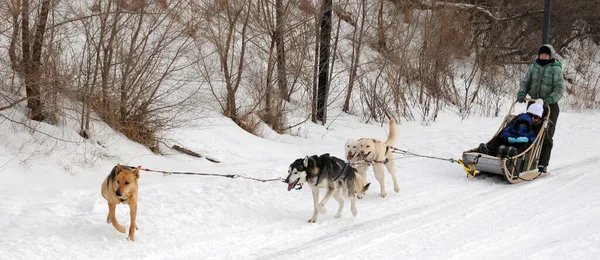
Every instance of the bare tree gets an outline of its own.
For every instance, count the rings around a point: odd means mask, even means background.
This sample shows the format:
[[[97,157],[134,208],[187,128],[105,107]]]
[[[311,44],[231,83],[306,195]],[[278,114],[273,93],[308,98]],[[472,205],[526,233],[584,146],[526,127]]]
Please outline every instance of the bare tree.
[[[360,63],[360,57],[362,44],[363,40],[365,20],[366,20],[367,12],[366,1],[362,0],[360,4],[361,10],[361,17],[358,30],[357,28],[354,29],[352,41],[352,52],[350,68],[348,87],[343,107],[343,112],[349,113],[350,109],[350,102],[352,95],[353,90],[357,75],[357,70]]]
[[[10,46],[9,53],[13,68],[17,70],[18,74],[25,84],[27,99],[27,105],[30,111],[29,115],[32,120],[41,121],[45,119],[43,107],[41,84],[42,76],[43,71],[39,70],[42,66],[41,61],[44,40],[44,36],[48,16],[51,6],[51,0],[42,0],[35,25],[35,29],[32,40],[29,24],[30,8],[30,4],[29,0],[16,0],[11,2],[13,30]],[[21,56],[19,59],[16,49],[18,44],[19,26],[21,35],[20,43],[21,45]],[[18,20],[18,11],[20,8],[20,23]]]
[[[246,55],[248,39],[247,32],[250,15],[248,10],[250,2],[246,0],[239,1],[219,1],[216,3],[206,3],[199,8],[195,8],[206,20],[201,26],[202,34],[208,41],[215,50],[219,65],[221,75],[215,76],[209,64],[211,57],[203,57],[201,61],[203,65],[203,72],[207,82],[210,86],[212,94],[220,106],[223,114],[231,119],[239,125],[241,124],[238,112],[238,108],[236,96],[240,87],[242,80],[246,62],[245,55]],[[219,87],[212,78],[222,77],[225,89],[224,99],[219,92]],[[242,26],[239,31],[238,25]]]
[[[64,35],[65,38],[74,38],[69,47],[80,59],[62,61],[72,77],[74,97],[81,101],[80,116],[80,135],[88,138],[92,110],[113,128],[122,132],[131,139],[147,146],[153,151],[158,152],[158,140],[157,131],[175,126],[181,121],[177,118],[190,109],[191,97],[194,93],[181,93],[188,84],[190,79],[181,75],[191,64],[185,59],[191,48],[191,38],[187,35],[185,25],[180,23],[175,14],[185,8],[182,1],[175,1],[167,5],[144,4],[140,5],[130,5],[125,2],[98,0],[86,13],[74,6],[68,6],[79,16],[68,23],[64,23],[60,26],[66,31],[79,31],[85,40],[83,45],[79,45],[79,36]]]
[[[363,0],[347,0],[332,9],[333,1],[289,0],[216,0],[136,1],[94,0],[84,4],[67,1],[37,0],[9,0],[1,10],[7,25],[0,34],[7,41],[8,72],[0,71],[4,79],[12,75],[13,80],[2,82],[12,90],[2,89],[0,110],[10,109],[25,101],[34,120],[48,120],[60,96],[78,99],[81,135],[87,138],[94,112],[115,129],[154,149],[157,142],[156,133],[175,120],[175,111],[184,111],[194,91],[206,92],[216,103],[221,113],[246,129],[253,127],[261,120],[280,133],[287,129],[286,120],[302,121],[310,115],[313,122],[326,124],[328,107],[339,102],[342,110],[350,114],[352,107],[362,107],[366,120],[383,120],[386,116],[426,122],[434,120],[440,109],[451,106],[465,117],[478,112],[484,115],[498,115],[503,98],[512,96],[524,65],[530,63],[539,45],[543,0],[524,2],[520,0],[427,1],[423,0],[382,0],[370,2]],[[598,108],[598,75],[593,68],[597,62],[588,56],[597,56],[596,50],[600,40],[599,6],[585,0],[555,2],[552,9],[551,41],[559,52],[570,57],[570,66],[565,69],[568,93],[573,96],[572,108]],[[332,21],[334,12],[339,19],[334,32]],[[201,76],[188,71],[192,62]],[[192,90],[184,90],[192,80],[197,82]],[[19,94],[24,86],[26,95]]]
[[[97,110],[102,115],[108,117],[110,113],[101,113],[101,111],[110,111],[111,102],[109,97],[112,81],[110,75],[110,71],[113,66],[114,52],[115,48],[114,43],[117,37],[119,21],[121,16],[121,7],[118,5],[114,5],[112,1],[97,1],[91,9],[92,13],[98,15],[85,19],[79,19],[82,27],[82,32],[85,36],[86,40],[83,47],[82,59],[79,60],[76,81],[79,88],[81,103],[81,117],[79,134],[85,138],[90,138],[89,134],[91,114],[93,110]],[[100,95],[97,95],[97,88],[100,88]]]

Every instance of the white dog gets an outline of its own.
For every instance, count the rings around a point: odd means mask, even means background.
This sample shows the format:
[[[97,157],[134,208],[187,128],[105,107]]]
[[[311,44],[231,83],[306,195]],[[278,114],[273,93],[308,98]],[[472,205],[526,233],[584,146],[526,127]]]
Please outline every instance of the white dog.
[[[388,147],[394,145],[396,141],[398,133],[397,127],[393,119],[389,123],[390,131],[387,139],[384,143],[374,138],[348,139],[345,144],[346,158],[357,170],[360,175],[366,180],[366,173],[370,165],[372,165],[376,179],[380,184],[381,196],[386,197],[387,195],[385,187],[385,178],[384,167],[387,168],[392,178],[395,192],[399,192],[400,189],[397,180],[396,173],[392,156],[392,150]],[[358,194],[362,196],[365,194]]]

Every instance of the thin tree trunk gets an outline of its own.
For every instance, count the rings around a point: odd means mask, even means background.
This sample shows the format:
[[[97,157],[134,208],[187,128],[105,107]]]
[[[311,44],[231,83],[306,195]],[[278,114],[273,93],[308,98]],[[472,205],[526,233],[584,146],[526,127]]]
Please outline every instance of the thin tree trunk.
[[[108,110],[108,75],[111,64],[112,49],[112,44],[113,40],[116,35],[116,21],[118,21],[119,15],[119,11],[115,14],[113,26],[110,37],[108,41],[108,47],[103,49],[103,44],[107,35],[108,25],[108,19],[112,2],[108,1],[106,10],[103,15],[100,16],[100,35],[98,43],[94,45],[95,57],[95,63],[93,67],[93,71],[92,82],[86,90],[87,95],[92,96],[98,83],[98,74],[100,69],[100,79],[102,86],[102,98],[101,103],[105,105],[103,108]],[[89,129],[92,106],[92,101],[84,102],[86,109],[84,117],[85,119],[83,124],[82,131]],[[99,3],[99,10],[102,10],[102,0]],[[101,58],[101,53],[105,54]],[[89,43],[93,45],[93,42]],[[111,49],[110,51],[107,48]]]
[[[126,58],[126,62],[122,77],[122,82],[120,88],[119,116],[120,123],[126,122],[129,115],[127,108],[128,108],[128,79],[134,66],[134,58],[136,51],[135,51],[137,40],[143,25],[144,10],[141,8],[139,16],[138,23],[130,44],[128,52],[128,57]]]
[[[35,106],[35,97],[32,97],[31,79],[32,74],[29,74],[31,69],[31,55],[30,48],[31,44],[30,40],[29,21],[29,0],[23,0],[21,7],[21,29],[22,57],[21,64],[22,74],[25,80],[26,86],[26,92],[28,99],[28,108],[31,109]]]
[[[221,58],[220,57],[221,69],[224,74],[225,81],[226,87],[226,108],[225,115],[233,120],[237,122],[237,116],[235,94],[234,88],[233,86],[231,73],[228,62],[229,62],[229,51],[232,46],[231,45],[235,32],[235,24],[236,24],[241,11],[236,11],[235,15],[232,20],[229,21],[229,25],[227,35],[227,37],[224,48],[220,50]]]
[[[21,71],[19,59],[17,58],[16,49],[19,33],[19,16],[21,4],[20,0],[15,0],[12,5],[10,11],[11,11],[12,25],[13,30],[11,35],[11,39],[9,47],[8,53],[13,71],[20,73]]]
[[[265,101],[265,109],[264,114],[266,123],[272,127],[275,127],[274,123],[273,102],[271,94],[273,89],[272,85],[273,71],[273,51],[275,47],[277,41],[274,36],[271,41],[269,49],[267,68],[266,82]]]
[[[380,0],[380,6],[378,14],[378,38],[379,36],[378,42],[379,53],[383,53],[387,50],[386,36],[383,21],[383,14],[384,0]]]
[[[333,72],[335,64],[338,45],[339,39],[342,19],[337,19],[338,23],[337,24],[334,41],[333,42],[333,49],[332,53],[330,50],[330,55],[331,62],[330,62],[328,70],[329,70],[328,74],[327,83],[327,91],[325,94],[325,108],[323,111],[323,118],[327,119],[328,113],[327,106],[328,108],[329,102],[329,87],[333,78]]]
[[[111,110],[111,106],[109,94],[109,89],[112,85],[109,79],[110,73],[110,69],[112,65],[112,61],[114,50],[114,41],[117,36],[118,32],[118,22],[120,18],[120,6],[116,4],[116,8],[113,22],[111,26],[111,32],[106,47],[103,42],[99,43],[102,49],[103,57],[102,69],[101,73],[102,95],[102,104],[103,108],[107,113],[104,115],[108,115],[112,114]],[[108,1],[106,10],[107,16],[111,9],[112,1]]]
[[[320,120],[322,124],[326,124],[325,111],[327,108],[327,95],[329,88],[329,82],[328,78],[329,70],[330,46],[332,24],[331,26],[332,6],[332,0],[324,0],[322,8],[322,14],[320,28],[320,37],[319,66],[318,88],[317,103],[317,120]]]
[[[41,100],[41,89],[40,82],[41,78],[40,74],[41,60],[41,56],[43,45],[44,36],[50,5],[50,0],[46,0],[42,1],[40,12],[36,25],[36,29],[31,50],[30,48],[29,21],[28,17],[29,13],[29,0],[23,0],[22,11],[22,38],[24,67],[25,71],[24,76],[25,76],[26,92],[28,98],[28,106],[30,110],[30,116],[32,120],[40,121],[44,120],[43,109],[43,104]]]
[[[279,89],[280,97],[288,102],[290,100],[290,96],[288,94],[287,84],[286,65],[286,60],[284,40],[284,12],[284,8],[282,2],[284,0],[276,0],[275,6],[276,10],[276,18],[275,39],[277,47],[277,78]]]
[[[313,68],[313,86],[312,91],[311,114],[311,119],[313,123],[317,123],[317,119],[318,87],[319,65],[319,61],[320,39],[321,39],[320,32],[320,24],[317,19],[321,18],[322,14],[320,12],[315,21],[315,39],[316,37],[315,46],[315,52]]]
[[[247,47],[248,38],[246,34],[247,32],[248,25],[250,14],[247,10],[245,14],[246,16],[243,25],[241,33],[241,40],[242,38],[240,49],[240,55],[238,60],[238,64],[236,74],[236,79],[235,84],[233,87],[233,91],[230,96],[231,100],[230,101],[231,108],[233,112],[233,116],[237,117],[237,108],[235,96],[239,88],[241,82],[244,69],[245,56]],[[241,15],[242,10],[238,11]],[[235,26],[235,23],[232,24]],[[247,2],[244,3],[247,4]]]
[[[350,101],[354,85],[356,78],[357,70],[359,63],[362,43],[363,33],[363,29],[366,17],[366,1],[364,0],[362,2],[362,14],[360,25],[358,31],[358,41],[356,38],[357,30],[354,31],[353,40],[353,49],[352,54],[348,88],[345,99],[343,109],[344,112],[349,113],[349,109]]]

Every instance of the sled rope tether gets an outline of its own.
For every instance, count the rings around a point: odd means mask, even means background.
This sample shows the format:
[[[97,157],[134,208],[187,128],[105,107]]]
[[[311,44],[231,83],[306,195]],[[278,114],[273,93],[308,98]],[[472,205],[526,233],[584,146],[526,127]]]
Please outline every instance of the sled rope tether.
[[[447,161],[451,162],[452,163],[457,163],[463,166],[464,169],[467,174],[468,177],[475,177],[477,173],[476,169],[476,165],[481,155],[479,155],[474,159],[472,163],[467,165],[467,164],[460,159],[448,158],[444,158],[426,155],[423,155],[400,149],[394,147],[388,146],[389,149],[392,149],[392,153],[394,153],[413,156],[425,158],[432,159]]]
[[[163,175],[164,176],[181,174],[186,175],[192,175],[209,176],[222,177],[235,179],[233,178],[240,178],[263,182],[263,183],[267,182],[276,181],[282,181],[282,178],[266,179],[261,179],[242,175],[236,174],[220,174],[212,173],[190,172],[176,172],[166,171],[156,170],[145,168],[140,168],[140,171],[141,170],[149,172],[153,172],[162,173]],[[134,168],[136,167],[128,166]]]

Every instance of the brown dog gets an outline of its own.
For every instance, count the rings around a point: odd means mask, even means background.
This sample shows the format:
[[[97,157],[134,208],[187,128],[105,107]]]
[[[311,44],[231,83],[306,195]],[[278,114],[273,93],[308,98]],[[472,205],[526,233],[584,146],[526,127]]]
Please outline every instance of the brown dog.
[[[141,165],[133,169],[127,166],[123,166],[117,164],[103,182],[101,189],[102,196],[108,201],[109,212],[107,218],[107,223],[111,223],[120,233],[125,233],[125,227],[119,224],[116,218],[116,205],[120,203],[128,204],[130,209],[130,215],[131,221],[127,240],[134,241],[135,230],[137,230],[136,222],[138,187],[139,172]]]

